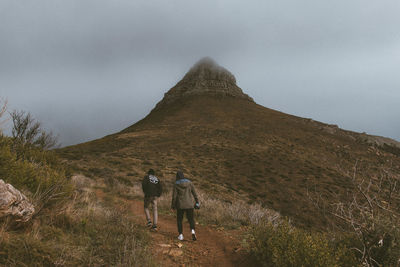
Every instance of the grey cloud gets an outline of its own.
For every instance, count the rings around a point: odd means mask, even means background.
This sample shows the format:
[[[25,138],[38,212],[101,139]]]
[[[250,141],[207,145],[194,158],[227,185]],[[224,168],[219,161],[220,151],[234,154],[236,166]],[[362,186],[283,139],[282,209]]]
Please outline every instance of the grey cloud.
[[[218,21],[210,19],[208,23],[216,22],[213,31],[208,30],[209,25],[201,23],[202,16],[197,15],[198,10],[187,8],[175,15],[173,8],[166,13],[159,4],[134,6],[126,1],[118,1],[113,3],[109,1],[83,1],[84,5],[80,8],[82,1],[74,1],[76,6],[69,4],[58,6],[44,0],[46,9],[36,3],[22,8],[19,4],[11,5],[10,10],[18,13],[17,17],[13,12],[5,13],[1,21],[3,26],[1,28],[4,41],[1,51],[6,52],[2,55],[10,65],[17,64],[18,69],[26,65],[33,67],[37,64],[56,64],[65,63],[98,65],[116,61],[138,59],[145,60],[149,57],[165,57],[169,58],[180,57],[201,53],[205,50],[225,50],[226,46],[220,43],[220,37],[227,42],[233,42],[235,36],[234,29],[229,30],[229,27],[218,26]],[[199,43],[199,39],[204,41]]]

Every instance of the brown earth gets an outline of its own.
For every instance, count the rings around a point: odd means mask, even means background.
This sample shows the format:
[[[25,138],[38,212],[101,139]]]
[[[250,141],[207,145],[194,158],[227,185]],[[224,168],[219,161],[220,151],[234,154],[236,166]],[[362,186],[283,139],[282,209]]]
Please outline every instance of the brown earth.
[[[188,224],[184,219],[184,233],[185,240],[180,242],[177,238],[177,229],[175,217],[160,214],[158,226],[159,228],[157,232],[150,232],[153,240],[151,249],[161,266],[219,266],[223,267],[234,266],[243,266],[247,265],[245,255],[240,250],[240,242],[234,237],[235,231],[223,231],[200,225],[196,225],[196,229],[197,241],[192,241]],[[143,213],[143,202],[139,201],[132,201],[132,212],[139,217],[141,223],[145,224],[145,217]]]

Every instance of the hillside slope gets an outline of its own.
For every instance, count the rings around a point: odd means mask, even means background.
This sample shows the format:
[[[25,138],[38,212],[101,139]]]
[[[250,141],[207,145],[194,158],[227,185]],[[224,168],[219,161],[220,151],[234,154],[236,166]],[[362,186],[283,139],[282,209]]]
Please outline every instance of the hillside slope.
[[[352,185],[345,174],[351,171],[357,161],[360,168],[371,176],[378,175],[381,167],[388,167],[400,174],[400,150],[395,141],[371,136],[343,130],[338,127],[286,114],[258,105],[237,86],[234,76],[225,69],[218,66],[211,59],[205,59],[196,64],[177,85],[167,92],[164,98],[146,118],[118,133],[100,139],[59,150],[59,154],[78,170],[88,175],[92,175],[108,179],[116,179],[128,184],[140,180],[147,168],[154,168],[167,181],[173,181],[176,170],[181,169],[203,189],[209,193],[230,201],[240,198],[252,202],[260,202],[294,219],[298,224],[308,227],[319,227],[326,224],[325,219],[317,212],[309,196],[317,195],[327,199],[338,195],[345,198]]]

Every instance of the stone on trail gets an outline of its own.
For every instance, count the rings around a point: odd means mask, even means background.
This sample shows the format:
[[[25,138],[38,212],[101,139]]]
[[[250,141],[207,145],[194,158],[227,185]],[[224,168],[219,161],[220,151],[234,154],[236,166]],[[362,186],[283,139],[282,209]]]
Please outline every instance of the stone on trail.
[[[168,244],[167,244],[159,244],[160,247],[163,247],[168,248],[172,246]]]
[[[15,222],[25,222],[29,221],[32,217],[35,211],[34,207],[28,200],[25,195],[24,195],[18,190],[14,188],[11,184],[7,184],[0,178],[0,218],[4,218],[9,216],[13,218]]]
[[[183,251],[179,249],[172,249],[169,251],[169,255],[173,257],[178,257],[183,255]]]

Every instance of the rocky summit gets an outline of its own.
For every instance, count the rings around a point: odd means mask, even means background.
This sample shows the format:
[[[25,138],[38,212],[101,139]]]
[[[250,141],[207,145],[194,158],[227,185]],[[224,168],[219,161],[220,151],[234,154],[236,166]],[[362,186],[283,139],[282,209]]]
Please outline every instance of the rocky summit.
[[[243,92],[240,87],[237,86],[235,76],[226,69],[220,66],[212,59],[207,56],[196,63],[176,85],[167,92],[162,100],[157,104],[156,109],[166,104],[172,103],[179,99],[195,95],[210,95],[224,97],[226,96],[245,99],[254,103],[253,99]]]

